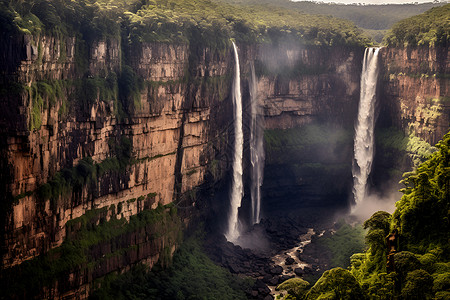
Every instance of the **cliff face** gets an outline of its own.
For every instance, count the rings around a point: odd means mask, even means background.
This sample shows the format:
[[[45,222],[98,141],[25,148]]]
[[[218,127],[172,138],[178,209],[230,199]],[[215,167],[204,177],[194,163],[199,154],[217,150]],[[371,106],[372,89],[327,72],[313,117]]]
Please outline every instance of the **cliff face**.
[[[450,68],[450,62],[449,49],[442,47],[433,48],[425,47],[415,48],[383,48],[381,52],[382,61],[381,105],[382,109],[380,113],[381,121],[394,126],[402,130],[407,134],[412,133],[433,145],[439,141],[449,129],[450,119],[450,108],[449,95],[450,87],[448,75]]]
[[[269,71],[271,66],[284,71],[274,75],[268,72],[260,78],[258,91],[264,109],[266,134],[265,141],[266,162],[263,189],[263,210],[271,214],[278,210],[281,214],[306,206],[347,205],[351,182],[352,137],[354,121],[356,117],[359,98],[359,84],[363,49],[345,49],[336,47],[331,49],[281,49],[264,49],[260,59]],[[294,71],[288,68],[293,65]]]
[[[283,70],[275,75],[268,74],[262,77],[259,82],[258,90],[264,106],[265,122],[267,129],[283,129],[292,128],[319,119],[346,126],[352,126],[357,112],[357,106],[359,98],[359,81],[361,69],[361,49],[348,49],[336,47],[329,49],[324,48],[308,49],[283,49],[271,48],[261,51],[261,62],[269,71],[272,65],[276,65],[277,70]]]
[[[1,128],[2,182],[6,188],[2,192],[3,268],[9,268],[60,246],[70,237],[69,221],[85,220],[87,215],[95,215],[87,220],[88,224],[114,224],[113,220],[124,218],[131,223],[133,217],[144,218],[145,212],[167,204],[192,207],[195,197],[195,188],[203,183],[207,172],[219,180],[226,168],[226,162],[214,159],[226,150],[228,116],[231,105],[227,100],[230,83],[231,55],[206,49],[191,49],[185,45],[145,44],[139,49],[125,49],[131,54],[125,67],[121,57],[125,47],[115,40],[97,41],[83,48],[74,37],[63,40],[43,36],[37,39],[25,36],[10,46],[22,50],[16,65],[10,65],[2,77],[3,88],[9,92],[1,94],[2,111],[0,118]],[[51,288],[45,295],[71,295],[72,290],[108,273],[144,260],[151,267],[167,248],[172,254],[182,231],[181,223],[173,218],[164,223],[166,232],[157,226],[143,225],[93,245],[86,252],[91,263],[96,262],[94,269],[86,267],[86,262],[69,268],[59,275],[59,280],[70,284]],[[71,235],[77,239],[85,232],[78,227]],[[107,259],[101,258],[112,253],[120,253]],[[184,213],[184,219],[189,221],[189,213]]]
[[[374,166],[372,173],[372,181],[377,188],[387,190],[386,187],[400,180],[403,173],[412,169],[425,159],[433,150],[432,146],[438,142],[449,129],[450,122],[449,81],[450,65],[448,48],[442,47],[431,48],[422,46],[411,48],[381,48],[379,87],[379,116],[377,124],[376,147]],[[396,191],[400,186],[393,187]]]

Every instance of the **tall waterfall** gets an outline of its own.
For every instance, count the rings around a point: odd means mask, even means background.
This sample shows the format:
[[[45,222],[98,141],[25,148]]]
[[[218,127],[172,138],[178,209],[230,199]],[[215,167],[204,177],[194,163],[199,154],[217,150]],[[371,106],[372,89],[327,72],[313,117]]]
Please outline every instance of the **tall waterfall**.
[[[358,118],[355,127],[354,147],[353,174],[354,185],[353,186],[353,193],[356,204],[361,203],[366,196],[367,192],[367,181],[371,170],[374,152],[374,133],[375,115],[376,89],[378,73],[378,58],[379,48],[366,48],[364,55],[363,66],[361,77],[361,82],[360,101],[358,111]]]
[[[265,154],[264,156],[263,139],[263,120],[261,110],[257,98],[257,82],[253,63],[251,66],[250,96],[251,100],[251,116],[250,139],[250,149],[251,171],[251,191],[252,213],[252,223],[254,224],[259,223],[260,219],[261,199],[261,188],[263,181],[263,173]]]
[[[242,178],[243,172],[242,160],[243,156],[243,142],[242,105],[242,101],[240,89],[240,72],[238,52],[236,46],[233,41],[234,54],[235,56],[235,73],[232,92],[233,96],[234,128],[234,151],[232,169],[233,171],[231,197],[231,208],[228,221],[228,229],[225,237],[230,241],[235,241],[239,236],[239,229],[238,210],[241,205],[241,202],[243,194],[243,182]]]

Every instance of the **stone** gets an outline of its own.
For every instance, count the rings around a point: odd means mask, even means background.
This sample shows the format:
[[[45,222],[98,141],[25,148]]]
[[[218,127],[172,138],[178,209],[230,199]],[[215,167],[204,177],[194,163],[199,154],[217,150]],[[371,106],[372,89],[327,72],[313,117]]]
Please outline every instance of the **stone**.
[[[301,276],[305,273],[303,269],[301,268],[296,268],[295,267],[294,272],[297,276]]]
[[[287,280],[295,277],[295,275],[283,275],[279,277],[279,281],[278,284],[282,284],[281,283]]]
[[[283,272],[283,268],[281,266],[277,265],[275,266],[274,266],[270,269],[270,273],[276,275],[281,275]]]
[[[285,264],[287,265],[291,265],[295,263],[295,260],[291,257],[287,257],[285,260]]]
[[[279,284],[279,277],[277,276],[275,276],[271,278],[268,284],[272,286],[275,286]]]

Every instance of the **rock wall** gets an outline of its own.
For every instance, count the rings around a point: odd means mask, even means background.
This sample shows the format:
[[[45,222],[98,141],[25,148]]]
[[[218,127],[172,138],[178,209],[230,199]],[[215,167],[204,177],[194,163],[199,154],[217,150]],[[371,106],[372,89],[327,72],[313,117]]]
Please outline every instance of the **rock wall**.
[[[45,36],[37,38],[24,36],[17,39],[12,47],[23,50],[20,57],[2,73],[3,88],[18,87],[1,94],[0,101],[5,109],[0,114],[1,154],[2,176],[4,206],[2,210],[3,244],[2,266],[7,269],[61,245],[67,236],[66,224],[71,220],[84,216],[89,210],[116,207],[122,207],[113,217],[127,219],[146,210],[171,203],[192,207],[195,200],[195,188],[203,183],[207,172],[213,172],[218,180],[226,170],[227,161],[215,160],[226,148],[228,130],[223,130],[230,121],[225,117],[231,106],[229,98],[231,53],[213,51],[207,48],[193,49],[185,45],[144,44],[138,49],[127,49],[127,68],[122,58],[125,46],[116,40],[95,41],[83,49],[75,38],[58,39]],[[131,83],[138,86],[137,93],[120,96],[124,89],[120,85]],[[157,244],[140,254],[140,260],[153,256],[162,246]],[[149,259],[148,263],[151,267],[158,259]],[[64,191],[54,191],[62,183]],[[214,170],[208,169],[214,160]],[[184,216],[187,222],[190,216],[188,212]]]
[[[335,48],[328,49],[323,48],[307,49],[262,49],[261,54],[261,64],[267,67],[266,73],[260,78],[258,90],[260,102],[264,109],[266,133],[265,142],[266,159],[263,189],[263,214],[273,214],[277,212],[281,215],[294,210],[301,214],[301,207],[330,205],[347,206],[352,179],[351,172],[354,121],[356,117],[359,99],[359,84],[364,48]]]
[[[413,134],[433,145],[439,141],[449,129],[450,121],[450,81],[448,75],[450,71],[450,57],[448,47],[429,48],[424,46],[413,48],[383,48],[381,52],[382,76],[380,102],[381,106],[380,121],[384,125],[392,125],[402,130],[407,134]]]
[[[260,56],[261,63],[269,69],[271,64],[276,64],[278,74],[266,74],[260,79],[258,89],[260,98],[264,107],[266,129],[284,129],[291,128],[319,120],[323,120],[349,127],[353,126],[353,121],[356,115],[359,98],[359,83],[361,70],[362,48],[336,48],[262,49]]]
[[[378,92],[379,116],[376,126],[376,139],[374,165],[370,180],[376,193],[388,196],[404,186],[397,184],[401,179],[404,172],[410,171],[423,161],[432,153],[434,145],[448,132],[450,124],[449,80],[450,64],[448,49],[444,47],[432,48],[423,46],[411,48],[383,48],[380,52],[380,71]],[[396,198],[401,197],[397,193]]]

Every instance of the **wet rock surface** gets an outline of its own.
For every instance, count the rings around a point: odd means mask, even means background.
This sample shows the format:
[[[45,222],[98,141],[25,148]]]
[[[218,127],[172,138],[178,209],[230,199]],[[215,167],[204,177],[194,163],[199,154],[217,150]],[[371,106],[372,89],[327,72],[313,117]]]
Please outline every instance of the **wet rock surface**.
[[[248,232],[243,233],[238,241],[242,246],[236,245],[230,242],[222,235],[209,235],[204,246],[206,253],[217,264],[228,269],[231,273],[246,276],[256,280],[254,285],[246,292],[249,299],[274,299],[276,286],[291,278],[297,277],[313,280],[319,278],[329,263],[329,257],[327,253],[319,252],[315,243],[310,244],[310,239],[315,240],[320,233],[327,228],[332,228],[332,219],[326,222],[318,222],[314,230],[310,227],[312,223],[302,222],[288,218],[273,218],[271,219],[263,219]],[[255,248],[255,241],[259,242]]]

